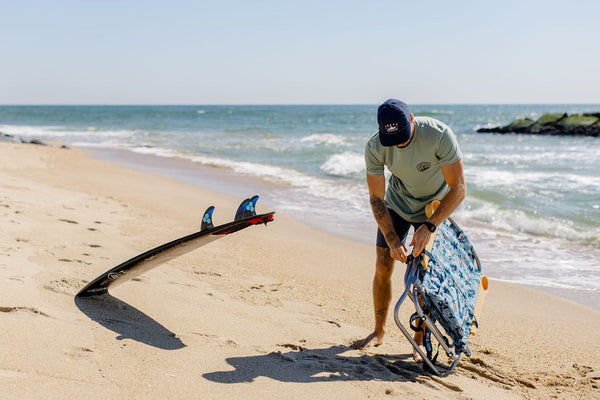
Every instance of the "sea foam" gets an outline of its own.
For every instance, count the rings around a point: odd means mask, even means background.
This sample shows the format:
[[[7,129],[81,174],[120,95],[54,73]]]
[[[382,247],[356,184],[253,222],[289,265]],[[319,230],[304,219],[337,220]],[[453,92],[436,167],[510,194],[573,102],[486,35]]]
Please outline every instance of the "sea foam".
[[[363,172],[365,169],[364,155],[348,151],[343,153],[330,156],[325,163],[321,165],[320,169],[328,174],[341,176],[352,175]]]
[[[4,125],[0,125],[0,132],[11,135],[16,136],[57,139],[61,138],[70,139],[78,137],[83,138],[89,138],[92,134],[96,139],[99,138],[122,137],[124,138],[132,136],[134,132],[127,130],[104,130],[93,127],[79,128],[81,129],[72,128],[68,128],[61,126],[26,126]]]
[[[328,133],[324,134],[315,134],[304,137],[300,141],[303,142],[316,145],[316,144],[325,145],[342,145],[346,144],[347,139],[345,136]]]

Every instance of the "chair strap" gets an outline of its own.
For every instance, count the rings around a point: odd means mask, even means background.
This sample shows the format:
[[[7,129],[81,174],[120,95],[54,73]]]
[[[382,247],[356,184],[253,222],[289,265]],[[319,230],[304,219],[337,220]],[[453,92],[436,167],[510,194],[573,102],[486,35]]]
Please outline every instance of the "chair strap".
[[[431,340],[431,331],[423,326],[424,322],[421,318],[417,312],[411,315],[409,321],[409,325],[413,331],[418,332],[423,332],[423,343],[425,347],[427,357],[431,362],[435,366],[439,353],[440,344],[438,344],[436,353],[433,356],[433,348]],[[429,372],[437,374],[437,372],[431,369],[427,363],[424,363],[424,369]],[[415,321],[420,321],[416,325]]]
[[[434,259],[434,257],[432,253],[425,249],[423,249],[422,252],[423,253],[427,255],[430,259]]]

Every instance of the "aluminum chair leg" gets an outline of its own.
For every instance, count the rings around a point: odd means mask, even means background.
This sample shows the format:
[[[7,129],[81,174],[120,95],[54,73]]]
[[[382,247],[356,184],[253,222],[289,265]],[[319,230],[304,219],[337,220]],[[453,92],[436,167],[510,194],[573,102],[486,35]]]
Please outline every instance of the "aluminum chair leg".
[[[404,293],[396,304],[394,314],[394,319],[396,324],[401,331],[414,348],[419,354],[424,361],[436,375],[440,376],[442,375],[432,362],[428,358],[426,354],[422,349],[416,342],[409,331],[404,327],[400,320],[399,315],[399,309],[404,299],[410,292],[410,286],[407,286]]]
[[[427,327],[436,338],[443,348],[448,356],[450,358],[454,360],[456,356],[448,344],[444,336],[439,329],[424,312],[419,303],[417,294],[415,293],[413,296],[412,300],[415,305],[416,310],[418,314],[424,321]]]
[[[399,316],[399,309],[406,297],[410,297],[420,318],[424,321],[427,327],[433,334],[441,345],[449,358],[451,358],[453,362],[451,366],[444,374],[452,372],[458,363],[461,355],[454,353],[447,343],[445,338],[437,327],[424,312],[419,303],[416,292],[411,292],[411,288],[415,282],[416,275],[411,274],[413,271],[407,270],[405,277],[405,289],[396,304],[394,311],[394,321],[404,335],[424,361],[435,374],[439,376],[443,375],[440,371],[429,359],[426,354],[416,342],[410,333],[401,322]]]

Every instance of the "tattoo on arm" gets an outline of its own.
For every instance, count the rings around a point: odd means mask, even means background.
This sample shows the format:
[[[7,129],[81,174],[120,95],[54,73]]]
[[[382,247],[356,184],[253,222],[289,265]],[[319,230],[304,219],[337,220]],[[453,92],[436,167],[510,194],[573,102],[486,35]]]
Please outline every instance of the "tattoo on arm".
[[[392,232],[388,232],[385,236],[386,242],[389,244],[393,242],[395,240],[400,238],[398,236],[395,231],[394,233],[392,230]]]
[[[387,208],[384,200],[379,197],[373,196],[371,196],[370,200],[371,206],[374,216],[376,220],[380,220],[384,218],[387,212]]]

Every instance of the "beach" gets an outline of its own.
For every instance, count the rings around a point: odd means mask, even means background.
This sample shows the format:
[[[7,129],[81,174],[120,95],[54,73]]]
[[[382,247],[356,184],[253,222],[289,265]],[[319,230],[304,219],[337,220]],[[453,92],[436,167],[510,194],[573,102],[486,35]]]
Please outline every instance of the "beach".
[[[173,178],[240,199],[254,192],[260,194],[261,202],[314,228],[363,244],[372,245],[377,228],[371,212],[365,180],[364,146],[376,127],[376,105],[281,105],[81,106],[0,106],[0,141],[38,141],[91,150],[92,157],[123,164],[130,168]],[[443,105],[414,105],[415,115],[435,118],[448,124],[456,134],[463,156],[468,195],[451,217],[469,234],[482,261],[485,272],[490,278],[540,289],[600,310],[600,165],[598,161],[600,142],[597,138],[527,135],[480,134],[477,128],[507,124],[516,118],[536,118],[546,113],[585,113],[599,109],[594,104],[570,105]]]
[[[134,170],[117,163],[95,159],[85,150],[0,142],[0,341],[0,397],[9,399],[120,398],[363,399],[367,398],[480,399],[600,398],[600,314],[599,310],[523,286],[492,280],[477,334],[470,339],[471,357],[463,357],[454,374],[444,378],[432,377],[411,360],[411,347],[388,316],[386,342],[379,347],[353,351],[350,343],[370,333],[373,325],[371,289],[375,255],[372,246],[318,231],[276,208],[275,221],[230,235],[159,267],[110,291],[110,295],[97,299],[74,299],[79,289],[104,271],[152,247],[199,230],[203,210],[214,204],[214,224],[229,222],[241,199],[169,177]],[[402,291],[402,265],[395,265],[393,303]],[[271,211],[270,204],[259,201],[257,212]],[[405,304],[401,313],[405,321],[413,311]]]

